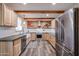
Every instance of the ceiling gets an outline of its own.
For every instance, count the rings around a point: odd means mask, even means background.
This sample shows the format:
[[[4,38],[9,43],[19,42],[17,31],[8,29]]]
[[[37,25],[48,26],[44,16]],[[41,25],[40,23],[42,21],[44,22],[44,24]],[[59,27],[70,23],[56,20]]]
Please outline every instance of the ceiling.
[[[73,7],[74,7],[75,3],[58,3],[54,5],[51,4],[53,3],[29,3],[24,5],[23,3],[6,3],[6,5],[15,11],[33,11],[37,10],[38,12],[38,10],[43,11],[41,10],[45,11],[49,11],[47,10],[52,11],[54,10],[59,11],[60,10],[65,11]],[[18,14],[20,17],[27,18],[55,18],[59,16],[59,15],[63,13],[31,13],[27,14],[29,13],[20,13]],[[47,16],[46,14],[47,14],[49,15]]]

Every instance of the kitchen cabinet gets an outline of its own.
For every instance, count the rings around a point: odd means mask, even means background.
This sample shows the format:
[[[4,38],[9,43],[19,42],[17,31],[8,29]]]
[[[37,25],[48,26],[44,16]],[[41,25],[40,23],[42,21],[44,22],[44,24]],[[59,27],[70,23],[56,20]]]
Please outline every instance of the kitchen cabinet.
[[[56,24],[55,26],[55,24],[56,20],[52,20],[51,23],[51,28],[55,29]]]
[[[13,54],[13,42],[11,41],[0,41],[0,56],[12,56]]]
[[[17,26],[17,19],[18,19],[16,14],[11,10],[11,25],[13,26]]]
[[[0,39],[0,56],[18,56],[23,52],[26,47],[26,35],[14,35],[16,36],[12,36]]]
[[[55,49],[56,39],[55,41],[55,36],[54,36],[50,34],[50,39],[48,40]]]
[[[43,33],[42,37],[43,35],[43,40],[47,40],[55,49],[55,44],[56,42],[55,38],[52,34],[48,33]]]
[[[42,37],[43,35],[43,40],[50,40],[50,36],[49,33],[43,33]]]
[[[44,32],[42,36],[43,40],[47,40],[46,36],[47,37],[46,35],[48,34],[45,33]]]
[[[15,26],[16,24],[16,14],[13,12],[11,11],[14,11],[9,8],[4,4],[0,3],[0,26]]]
[[[5,26],[10,26],[11,22],[11,17],[10,19],[11,13],[11,12],[7,6],[3,5],[3,17],[4,21],[3,19],[4,23]]]
[[[31,35],[31,40],[36,40],[36,33],[32,32]]]
[[[14,47],[14,55],[17,56],[21,53],[21,37],[20,39],[14,40],[13,44],[14,43],[13,49]]]
[[[0,41],[0,56],[18,56],[21,52],[21,39],[17,39],[13,41]]]

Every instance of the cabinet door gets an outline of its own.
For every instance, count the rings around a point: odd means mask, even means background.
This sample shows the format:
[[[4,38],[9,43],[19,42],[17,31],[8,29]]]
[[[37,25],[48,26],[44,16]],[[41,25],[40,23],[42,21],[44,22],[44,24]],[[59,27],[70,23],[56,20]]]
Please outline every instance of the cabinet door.
[[[17,18],[18,20],[16,13],[14,13],[14,23],[13,21],[14,26],[17,26]]]
[[[36,40],[36,33],[31,33],[31,40]]]
[[[4,24],[3,23],[2,16],[3,18],[2,13],[2,4],[0,4],[0,25]]]
[[[48,33],[44,33],[43,36],[44,41],[45,40],[49,40],[50,39],[50,35]]]
[[[52,47],[55,47],[55,43],[56,43],[55,37],[51,35],[51,37],[48,41],[54,46]]]
[[[45,34],[44,32],[42,36],[43,40],[47,40],[46,32]]]
[[[14,55],[17,56],[21,53],[21,39],[16,39],[14,42]]]
[[[8,43],[9,42],[0,42],[0,56],[8,56],[9,54]]]
[[[11,10],[11,24],[12,26],[16,26],[17,19],[17,15]]]
[[[4,25],[7,26],[11,26],[11,17],[10,19],[11,13],[8,7],[4,5],[3,4],[3,8],[4,12],[3,10],[4,17],[3,22],[4,20]]]
[[[13,56],[13,42],[11,41],[0,41],[0,56]]]

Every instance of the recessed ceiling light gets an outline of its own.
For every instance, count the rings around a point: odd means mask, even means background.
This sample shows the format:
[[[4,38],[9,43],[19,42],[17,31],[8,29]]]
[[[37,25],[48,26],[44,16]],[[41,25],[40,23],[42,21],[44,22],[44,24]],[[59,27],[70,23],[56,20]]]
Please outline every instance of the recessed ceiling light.
[[[56,5],[56,3],[52,3],[52,5]]]
[[[28,3],[23,3],[25,5]]]
[[[46,16],[49,16],[49,14],[46,14]]]

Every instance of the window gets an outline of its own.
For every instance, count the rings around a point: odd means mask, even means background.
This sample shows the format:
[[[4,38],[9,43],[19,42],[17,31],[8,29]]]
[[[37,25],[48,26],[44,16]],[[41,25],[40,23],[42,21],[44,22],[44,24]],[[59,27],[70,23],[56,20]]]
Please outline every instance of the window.
[[[22,21],[18,16],[17,24],[16,31],[21,31],[22,29]]]

